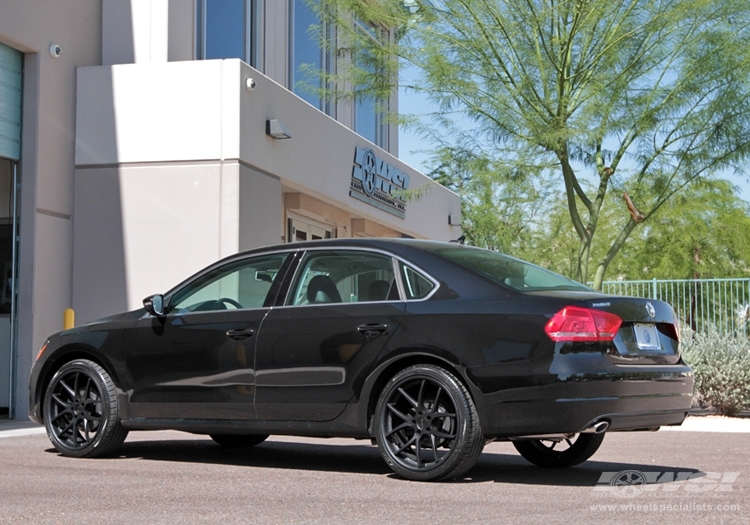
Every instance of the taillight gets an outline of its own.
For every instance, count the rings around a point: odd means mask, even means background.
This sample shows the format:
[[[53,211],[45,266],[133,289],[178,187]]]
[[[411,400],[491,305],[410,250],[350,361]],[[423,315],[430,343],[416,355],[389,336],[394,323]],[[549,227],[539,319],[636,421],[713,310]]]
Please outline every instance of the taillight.
[[[568,306],[556,313],[545,326],[545,332],[555,342],[567,341],[586,342],[609,341],[613,340],[622,323],[622,319],[614,314],[597,310],[573,306]]]
[[[679,344],[681,337],[681,333],[680,331],[679,320],[677,316],[678,315],[674,315],[674,320],[673,327],[675,334],[675,338],[678,342]]]

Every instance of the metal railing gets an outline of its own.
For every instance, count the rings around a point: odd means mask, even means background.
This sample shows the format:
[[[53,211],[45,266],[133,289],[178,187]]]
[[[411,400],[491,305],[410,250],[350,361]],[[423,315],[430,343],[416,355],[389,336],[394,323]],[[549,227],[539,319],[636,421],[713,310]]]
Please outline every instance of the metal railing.
[[[608,294],[656,299],[664,301],[672,305],[679,317],[682,329],[705,333],[713,331],[723,334],[747,337],[750,332],[750,279],[710,279],[688,280],[660,280],[654,279],[646,281],[607,281],[602,283],[602,291]]]

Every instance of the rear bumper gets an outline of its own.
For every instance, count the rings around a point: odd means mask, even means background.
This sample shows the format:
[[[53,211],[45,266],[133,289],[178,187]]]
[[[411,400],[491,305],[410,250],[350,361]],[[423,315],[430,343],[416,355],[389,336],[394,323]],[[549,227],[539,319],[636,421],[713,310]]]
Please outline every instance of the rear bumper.
[[[623,374],[606,374],[581,380],[557,382],[553,384],[502,391],[483,396],[481,412],[483,412],[482,429],[486,436],[495,438],[580,432],[600,421],[607,421],[609,425],[608,431],[623,431],[651,429],[656,427],[682,424],[692,404],[693,379],[691,370],[685,365],[682,370],[663,371],[649,378],[641,374],[638,378]]]

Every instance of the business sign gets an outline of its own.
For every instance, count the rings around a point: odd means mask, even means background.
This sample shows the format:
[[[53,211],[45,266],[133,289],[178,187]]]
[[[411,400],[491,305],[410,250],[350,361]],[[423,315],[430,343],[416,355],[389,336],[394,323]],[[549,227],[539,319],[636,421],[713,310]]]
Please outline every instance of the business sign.
[[[357,147],[355,151],[354,165],[351,179],[350,196],[367,203],[401,218],[405,218],[406,201],[402,191],[409,189],[409,175],[377,157],[372,149],[365,149]]]

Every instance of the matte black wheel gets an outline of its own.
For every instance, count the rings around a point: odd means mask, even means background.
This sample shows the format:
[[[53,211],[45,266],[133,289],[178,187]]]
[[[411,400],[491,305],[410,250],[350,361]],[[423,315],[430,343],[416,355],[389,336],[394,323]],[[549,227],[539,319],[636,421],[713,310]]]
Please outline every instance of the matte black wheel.
[[[45,396],[43,416],[48,437],[57,450],[65,456],[82,457],[97,457],[111,453],[119,447],[127,436],[127,431],[120,424],[119,408],[114,383],[104,369],[92,361],[80,359],[65,364],[54,375],[47,389]]]
[[[518,452],[528,461],[540,467],[553,468],[564,468],[579,464],[590,458],[598,449],[604,438],[604,433],[600,434],[587,433],[577,435],[569,439],[541,440],[515,441],[513,443]]]
[[[218,444],[228,448],[236,448],[251,447],[259,444],[265,441],[270,435],[245,435],[223,434],[211,434],[210,437]]]
[[[456,477],[468,471],[476,462],[484,446],[484,440],[475,406],[469,393],[462,383],[451,373],[435,365],[414,365],[396,374],[386,385],[380,395],[375,412],[375,437],[380,451],[387,464],[400,476],[413,480],[430,481]]]

